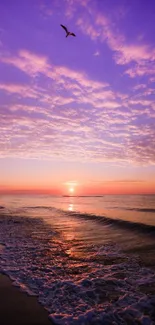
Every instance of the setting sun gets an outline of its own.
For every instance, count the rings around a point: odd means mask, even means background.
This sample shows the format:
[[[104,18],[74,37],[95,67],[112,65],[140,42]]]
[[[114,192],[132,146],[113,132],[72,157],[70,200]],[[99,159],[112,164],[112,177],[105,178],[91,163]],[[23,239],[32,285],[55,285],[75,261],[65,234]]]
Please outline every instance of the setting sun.
[[[69,191],[71,193],[75,192],[74,191],[74,188],[70,188]]]

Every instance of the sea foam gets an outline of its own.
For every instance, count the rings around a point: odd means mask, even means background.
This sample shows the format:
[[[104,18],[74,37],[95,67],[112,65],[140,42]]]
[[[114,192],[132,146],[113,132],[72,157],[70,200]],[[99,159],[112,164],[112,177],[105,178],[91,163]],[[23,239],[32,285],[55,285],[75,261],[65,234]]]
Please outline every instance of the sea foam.
[[[102,245],[85,245],[85,249],[88,253],[78,258],[70,255],[70,253],[73,243],[65,241],[58,232],[41,219],[15,216],[8,217],[4,215],[0,217],[0,244],[6,246],[1,251],[0,271],[8,275],[12,279],[14,284],[31,295],[36,295],[41,304],[49,311],[50,318],[57,324],[69,325],[96,324],[150,324],[154,324],[155,318],[155,298],[154,291],[155,275],[154,271],[148,268],[140,266],[137,258],[127,256],[120,251],[118,246],[113,244]]]

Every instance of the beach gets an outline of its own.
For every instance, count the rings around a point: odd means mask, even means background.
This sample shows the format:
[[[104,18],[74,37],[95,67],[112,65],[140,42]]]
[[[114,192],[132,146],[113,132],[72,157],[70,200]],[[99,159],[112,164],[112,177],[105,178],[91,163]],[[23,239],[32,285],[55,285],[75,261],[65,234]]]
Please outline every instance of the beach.
[[[20,291],[17,287],[13,286],[11,280],[6,276],[0,273],[0,302],[1,300],[0,307],[0,323],[5,325],[9,325],[13,324],[18,325],[49,325],[53,323],[48,320],[48,314],[45,310],[38,302],[36,297],[30,297],[25,293]]]

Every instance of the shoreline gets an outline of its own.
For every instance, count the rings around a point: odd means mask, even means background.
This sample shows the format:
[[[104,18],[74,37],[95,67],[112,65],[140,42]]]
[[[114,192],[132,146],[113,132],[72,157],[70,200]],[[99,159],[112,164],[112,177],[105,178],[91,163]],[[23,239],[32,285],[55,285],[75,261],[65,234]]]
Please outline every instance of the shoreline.
[[[18,325],[51,325],[53,324],[51,320],[49,320],[48,312],[44,308],[38,301],[36,297],[29,296],[27,293],[20,291],[20,289],[12,284],[12,282],[8,276],[0,273],[0,295],[1,299],[0,308],[0,316],[1,324],[8,325],[13,325],[11,324]]]

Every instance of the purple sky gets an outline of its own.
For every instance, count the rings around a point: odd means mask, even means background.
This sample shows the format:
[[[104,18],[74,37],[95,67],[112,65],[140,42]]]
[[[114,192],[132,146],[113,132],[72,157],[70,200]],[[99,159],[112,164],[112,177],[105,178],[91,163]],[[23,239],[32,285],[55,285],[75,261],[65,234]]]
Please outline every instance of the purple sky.
[[[11,188],[47,188],[61,188],[70,182],[75,186],[91,187],[99,188],[99,192],[117,181],[119,185],[123,182],[136,190],[135,185],[147,190],[151,188],[155,193],[155,0],[133,0],[60,0],[0,0],[0,189]],[[65,37],[65,31],[61,28],[60,23],[66,25],[70,31],[75,33],[76,37]]]

